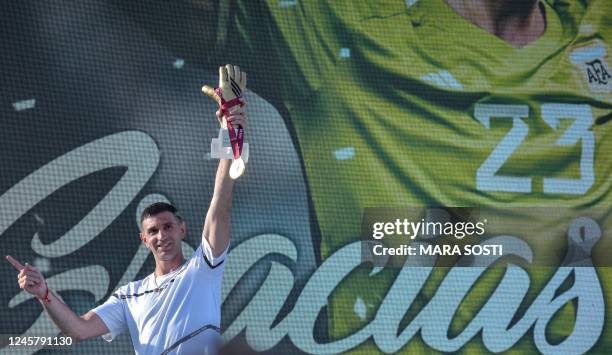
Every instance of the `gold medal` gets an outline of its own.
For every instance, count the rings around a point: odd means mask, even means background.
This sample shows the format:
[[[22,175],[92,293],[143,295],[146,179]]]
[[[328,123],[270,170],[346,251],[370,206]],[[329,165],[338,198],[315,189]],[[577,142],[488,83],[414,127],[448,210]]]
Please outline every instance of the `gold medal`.
[[[244,172],[245,168],[245,164],[241,156],[236,159],[234,160],[233,161],[230,168],[229,174],[232,179],[236,179],[241,176]]]

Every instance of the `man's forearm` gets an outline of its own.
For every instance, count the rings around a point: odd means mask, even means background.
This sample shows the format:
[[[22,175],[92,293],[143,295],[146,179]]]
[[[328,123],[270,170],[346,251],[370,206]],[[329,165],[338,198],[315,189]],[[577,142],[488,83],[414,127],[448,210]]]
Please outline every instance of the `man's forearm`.
[[[214,192],[206,218],[204,228],[204,235],[212,249],[215,257],[219,255],[226,249],[229,244],[230,224],[230,213],[232,202],[232,196],[234,180],[229,177],[229,169],[233,160],[221,160],[218,167],[215,182]]]
[[[81,331],[83,320],[52,292],[49,292],[49,296],[50,302],[40,301],[52,320],[63,333],[77,340],[82,340],[84,337]]]
[[[235,180],[231,179],[229,175],[229,170],[233,160],[229,159],[220,160],[220,162],[217,171],[215,182],[213,197],[211,203],[211,207],[215,213],[224,214],[229,215],[232,203],[232,195]]]

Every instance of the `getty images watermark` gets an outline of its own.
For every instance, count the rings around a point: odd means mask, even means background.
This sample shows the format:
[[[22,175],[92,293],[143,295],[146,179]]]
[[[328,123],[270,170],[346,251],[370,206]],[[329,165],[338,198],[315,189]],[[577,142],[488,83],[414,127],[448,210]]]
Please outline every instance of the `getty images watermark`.
[[[374,222],[372,228],[372,238],[379,240],[394,237],[404,237],[413,240],[419,237],[423,239],[444,236],[461,240],[466,237],[484,236],[487,220],[475,222],[447,222],[419,220],[417,223],[406,218],[402,219],[397,218],[394,222]],[[470,244],[458,245],[452,238],[449,242],[436,244],[425,243],[416,243],[412,246],[408,243],[402,243],[398,246],[386,246],[380,242],[372,245],[372,253],[377,256],[411,255],[445,256],[460,255],[490,255],[503,256],[503,244],[492,245]]]
[[[593,247],[604,235],[601,227],[610,223],[610,211],[585,210],[579,211],[566,208],[518,208],[496,209],[435,207],[431,208],[368,208],[364,210],[361,229],[362,249],[362,259],[377,266],[488,266],[502,260],[541,266],[557,266],[569,263],[568,258],[579,259],[583,266],[593,266],[591,255]],[[609,258],[601,257],[598,266],[609,266]]]

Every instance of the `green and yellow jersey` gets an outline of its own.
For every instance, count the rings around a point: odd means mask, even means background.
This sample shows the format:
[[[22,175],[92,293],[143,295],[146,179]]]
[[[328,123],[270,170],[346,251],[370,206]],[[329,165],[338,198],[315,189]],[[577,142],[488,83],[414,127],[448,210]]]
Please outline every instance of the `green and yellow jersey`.
[[[539,39],[519,49],[462,18],[442,0],[394,1],[253,1],[221,2],[217,53],[226,61],[238,62],[249,74],[252,86],[284,110],[303,159],[307,180],[322,238],[320,252],[323,260],[342,246],[359,239],[362,213],[365,207],[421,206],[475,206],[500,209],[511,207],[559,207],[594,211],[604,230],[611,229],[612,140],[612,63],[609,52],[612,48],[612,4],[608,1],[541,1],[546,17],[546,31]],[[386,270],[370,277],[370,267],[351,274],[331,296],[329,310],[329,327],[331,340],[350,335],[370,321],[399,270]],[[533,232],[530,221],[553,226],[558,216],[524,215],[516,234]],[[529,269],[534,288],[527,298],[532,300],[556,269]],[[460,330],[474,317],[482,303],[463,304],[454,327]],[[422,308],[448,270],[436,270],[415,309]],[[503,271],[479,281],[474,294],[490,294]],[[551,336],[560,338],[572,332],[572,308],[563,310],[571,321],[554,325]],[[612,273],[598,269],[606,300],[612,299]],[[364,320],[353,311],[357,298],[374,307]],[[611,346],[612,329],[607,325],[595,350]],[[603,238],[592,255],[596,264],[612,243]],[[431,350],[415,336],[404,348],[409,351]],[[518,352],[534,349],[533,342],[523,339],[511,349]],[[468,351],[483,350],[482,342],[474,341],[461,350]],[[538,245],[536,236],[522,236],[533,241],[534,249],[551,247],[550,243]],[[367,353],[376,349],[370,342],[354,351]]]

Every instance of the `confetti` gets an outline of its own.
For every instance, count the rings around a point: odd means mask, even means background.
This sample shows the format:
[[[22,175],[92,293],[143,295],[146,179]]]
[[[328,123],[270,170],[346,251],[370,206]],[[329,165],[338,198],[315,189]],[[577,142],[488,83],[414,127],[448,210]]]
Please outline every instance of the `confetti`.
[[[30,99],[26,100],[23,100],[13,103],[13,108],[14,106],[15,111],[21,111],[34,108],[36,103],[36,99]]]

